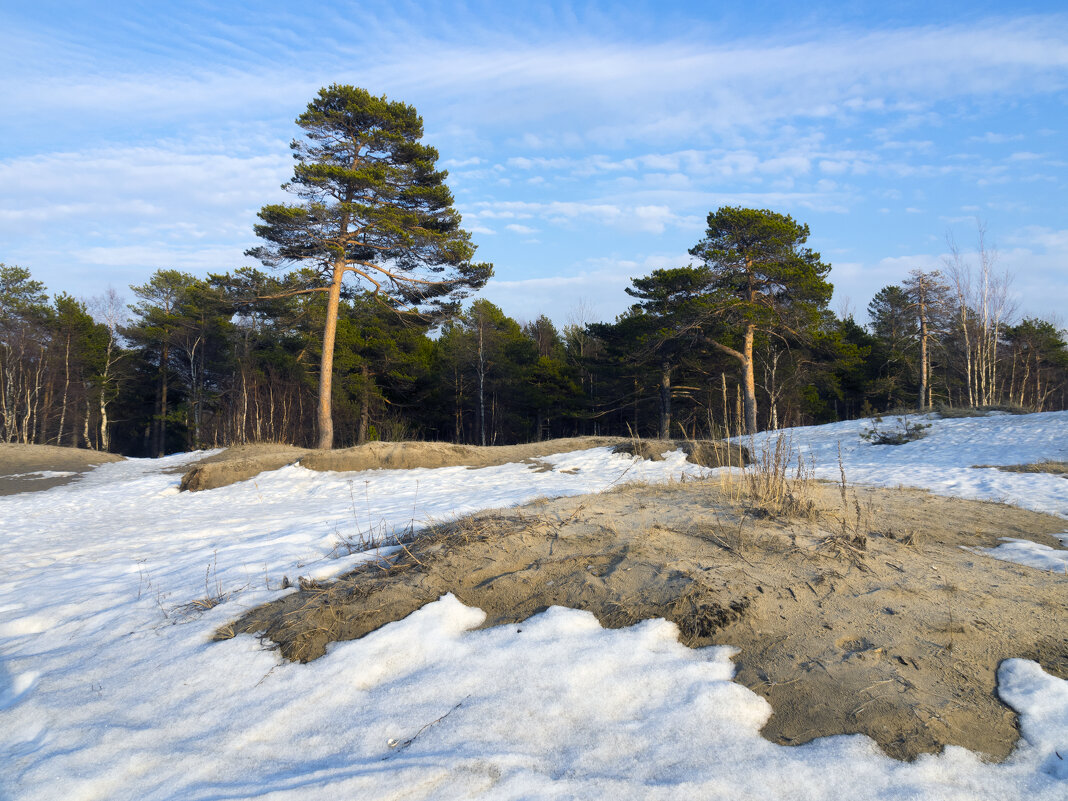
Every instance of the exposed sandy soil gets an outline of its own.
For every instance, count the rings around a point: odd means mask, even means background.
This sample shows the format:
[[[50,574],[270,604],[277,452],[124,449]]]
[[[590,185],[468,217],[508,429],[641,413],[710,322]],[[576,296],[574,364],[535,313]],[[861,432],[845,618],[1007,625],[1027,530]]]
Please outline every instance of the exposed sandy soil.
[[[1000,470],[1007,472],[1018,472],[1054,474],[1068,477],[1068,462],[1056,461],[1045,461],[1033,463],[1017,465],[995,466]]]
[[[310,450],[282,444],[235,445],[178,470],[184,473],[180,486],[181,491],[214,489],[252,478],[263,472],[275,470],[298,461]]]
[[[81,474],[100,464],[122,460],[124,457],[113,454],[79,448],[5,443],[0,443],[0,496],[47,489],[72,482]],[[41,477],[41,472],[70,473],[70,475]]]
[[[663,453],[682,447],[693,462],[707,466],[736,464],[747,457],[747,452],[733,445],[729,450],[717,443],[659,440],[634,442],[628,439],[613,437],[578,437],[518,445],[484,447],[435,442],[375,442],[340,450],[311,450],[282,445],[239,445],[191,465],[183,477],[180,489],[192,491],[213,489],[251,478],[260,473],[294,463],[311,470],[344,472],[377,469],[433,468],[451,466],[485,467],[520,462],[531,462],[549,455],[612,445],[629,454],[639,451],[645,458],[660,459]]]
[[[1052,534],[1068,529],[1065,520],[1004,505],[945,498],[917,490],[850,489],[844,503],[839,486],[814,482],[808,490],[819,511],[794,520],[759,515],[735,487],[710,480],[663,486],[628,486],[597,495],[549,501],[477,516],[426,531],[393,557],[369,564],[333,583],[300,582],[299,591],[248,613],[216,634],[260,633],[289,659],[309,661],[323,654],[330,641],[357,638],[448,593],[487,612],[486,626],[516,624],[554,604],[589,610],[606,626],[618,627],[656,616],[673,620],[688,646],[736,645],[737,680],[769,700],[775,712],[762,733],[777,743],[800,744],[824,735],[860,732],[870,736],[891,756],[907,760],[954,743],[998,760],[1006,758],[1017,740],[1016,717],[996,696],[996,667],[1006,657],[1032,658],[1053,674],[1068,679],[1068,577],[996,560],[961,547],[992,546],[1004,535],[1058,546]]]

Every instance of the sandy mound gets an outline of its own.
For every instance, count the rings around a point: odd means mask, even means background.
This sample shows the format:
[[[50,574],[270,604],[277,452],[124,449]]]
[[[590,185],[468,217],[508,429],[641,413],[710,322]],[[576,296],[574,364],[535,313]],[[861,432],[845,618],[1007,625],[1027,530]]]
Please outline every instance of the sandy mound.
[[[202,490],[218,488],[253,477],[259,473],[295,463],[312,470],[345,472],[375,469],[401,469],[464,466],[475,468],[533,461],[550,455],[607,446],[616,446],[617,451],[657,459],[667,452],[681,447],[691,461],[707,466],[738,464],[740,459],[747,459],[747,452],[735,446],[728,449],[714,442],[656,441],[635,442],[615,437],[578,437],[518,445],[482,447],[435,442],[375,442],[340,450],[309,450],[281,445],[250,445],[234,447],[197,463],[183,476],[181,490]]]
[[[891,756],[908,759],[952,743],[1002,760],[1017,740],[1016,717],[995,695],[996,667],[1007,656],[1035,659],[1057,676],[1068,677],[1068,622],[1062,613],[1068,578],[992,559],[960,546],[993,546],[1002,535],[1058,544],[1048,533],[1065,531],[1065,521],[1003,505],[945,498],[914,490],[851,489],[845,504],[836,485],[814,484],[807,490],[820,511],[800,520],[754,515],[737,487],[701,480],[672,486],[633,486],[593,496],[557,500],[471,518],[425,531],[396,556],[366,566],[338,581],[323,585],[300,581],[300,591],[250,612],[217,635],[264,632],[288,659],[307,661],[322,655],[330,641],[357,638],[449,592],[488,613],[486,625],[516,624],[554,604],[589,610],[607,627],[627,626],[645,618],[664,617],[678,624],[682,641],[695,647],[721,642],[739,647],[737,680],[769,700],[775,712],[762,733],[774,742],[798,745],[824,735],[860,732],[871,736]]]
[[[747,447],[737,444],[728,445],[722,442],[707,440],[638,440],[628,439],[614,446],[613,452],[635,456],[651,461],[663,461],[665,454],[675,450],[682,450],[686,455],[688,461],[705,467],[744,466],[750,463],[750,455]]]
[[[252,478],[265,471],[275,470],[300,460],[309,450],[287,445],[274,444],[235,445],[220,453],[200,460],[186,469],[180,484],[180,491],[190,491],[214,489]]]
[[[0,443],[0,496],[42,490],[68,483],[76,479],[79,475],[100,464],[122,460],[121,455],[70,447]],[[60,473],[68,475],[46,475],[50,473]]]

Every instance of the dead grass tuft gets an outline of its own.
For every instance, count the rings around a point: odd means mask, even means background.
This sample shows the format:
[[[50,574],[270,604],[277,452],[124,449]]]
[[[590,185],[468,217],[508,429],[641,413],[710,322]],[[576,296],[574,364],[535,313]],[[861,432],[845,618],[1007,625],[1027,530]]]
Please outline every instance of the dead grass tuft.
[[[1040,473],[1060,475],[1068,477],[1068,462],[1049,460],[1045,460],[1038,462],[1025,464],[1011,465],[974,465],[975,468],[995,468],[1002,471],[1009,472],[1032,473]]]
[[[212,562],[208,564],[205,574],[205,596],[175,607],[174,611],[182,616],[188,616],[201,614],[225,602],[235,595],[238,591],[224,591],[217,575],[217,552],[215,552]]]
[[[1010,414],[1027,414],[1033,411],[1016,404],[999,404],[976,407],[953,407],[938,403],[932,410],[942,418],[949,419],[958,418],[981,417],[987,416],[992,412],[1000,412]]]
[[[814,520],[820,515],[812,493],[814,465],[810,459],[807,463],[802,454],[795,450],[789,437],[781,433],[773,441],[765,440],[759,452],[744,469],[742,475],[742,493],[752,515],[762,517]]]
[[[842,508],[837,516],[837,527],[817,544],[818,550],[828,552],[837,557],[847,559],[855,565],[862,566],[874,517],[874,506],[870,499],[866,503],[862,504],[855,490],[850,488],[846,476],[839,442],[838,451],[838,462],[840,479],[838,485]]]

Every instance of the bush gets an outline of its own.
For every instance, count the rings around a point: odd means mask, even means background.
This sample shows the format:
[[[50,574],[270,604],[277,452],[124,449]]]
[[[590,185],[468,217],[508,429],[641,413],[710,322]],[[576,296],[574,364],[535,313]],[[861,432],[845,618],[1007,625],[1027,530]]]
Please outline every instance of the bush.
[[[899,428],[879,428],[879,424],[884,423],[881,417],[874,418],[870,428],[861,432],[860,437],[874,445],[900,445],[926,437],[931,424],[929,423],[911,422],[906,416],[898,417]]]

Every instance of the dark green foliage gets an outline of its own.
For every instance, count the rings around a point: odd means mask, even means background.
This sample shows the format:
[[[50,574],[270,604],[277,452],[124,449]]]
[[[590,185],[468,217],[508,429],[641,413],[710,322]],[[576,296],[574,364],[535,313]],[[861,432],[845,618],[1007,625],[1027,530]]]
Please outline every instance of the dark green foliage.
[[[361,287],[397,311],[404,309],[421,314],[424,320],[436,322],[456,312],[458,301],[467,291],[483,286],[492,273],[492,265],[470,261],[475,251],[444,182],[447,172],[436,170],[437,150],[420,143],[424,127],[414,108],[351,86],[333,85],[320,91],[297,121],[307,137],[291,144],[296,163],[292,180],[284,186],[302,201],[296,205],[274,204],[261,208],[256,234],[270,244],[247,251],[268,266],[304,264],[309,285],[290,292],[328,292],[320,358],[317,418],[319,448],[333,448],[334,432],[332,408],[335,341],[342,284],[346,274],[355,275]]]
[[[808,228],[773,212],[725,208],[710,216],[710,234],[695,251],[705,264],[655,271],[632,282],[633,306],[611,323],[572,323],[561,331],[544,315],[521,325],[487,300],[477,300],[431,335],[430,315],[412,315],[405,294],[378,292],[356,283],[338,287],[335,301],[322,292],[322,261],[275,275],[248,267],[202,279],[174,270],[160,270],[136,288],[132,319],[120,329],[119,298],[88,305],[63,293],[51,299],[25,268],[0,266],[0,437],[7,441],[100,447],[138,456],[253,441],[316,445],[324,329],[335,305],[335,349],[330,396],[338,444],[413,437],[492,445],[583,434],[708,438],[744,429],[759,396],[761,427],[802,425],[870,415],[889,406],[914,409],[923,383],[923,327],[927,330],[928,403],[946,416],[965,415],[968,343],[958,321],[976,316],[953,306],[935,274],[914,271],[902,286],[888,285],[872,299],[870,330],[827,311],[826,265],[803,246]],[[1041,411],[1068,407],[1068,348],[1063,331],[1049,321],[1027,318],[1000,327],[991,395],[998,401],[984,410]],[[900,444],[923,436],[926,426],[905,421],[897,428],[876,422],[867,435],[871,442]],[[299,173],[303,187],[320,186],[319,172]]]
[[[294,175],[284,187],[300,198],[300,204],[267,204],[258,214],[262,222],[253,230],[270,244],[248,251],[269,266],[299,263],[311,266],[322,281],[331,282],[338,264],[363,280],[367,289],[394,297],[398,303],[440,312],[452,308],[448,303],[465,290],[482,286],[493,271],[491,265],[471,262],[474,250],[445,182],[447,172],[435,169],[438,151],[419,142],[423,134],[423,122],[412,106],[373,95],[353,86],[335,85],[323,89],[296,121],[307,138],[293,141]]]
[[[770,211],[735,207],[724,207],[708,215],[708,227],[705,237],[689,251],[710,270],[709,295],[721,318],[735,325],[752,324],[767,331],[793,330],[799,334],[806,328],[818,323],[819,314],[829,301],[834,287],[825,280],[831,266],[821,262],[819,254],[804,246],[809,234],[808,225],[798,223],[790,216]]]
[[[918,384],[918,324],[908,295],[901,286],[889,285],[878,291],[868,306],[871,330],[875,340],[871,358],[878,371],[869,393],[874,407],[884,410],[906,405],[915,397]]]
[[[1068,375],[1068,344],[1065,340],[1065,333],[1048,321],[1032,318],[1026,318],[1016,325],[1007,327],[1005,333],[1006,359],[1010,360],[1009,383],[1007,401],[1041,411],[1060,393],[1063,402],[1065,380]]]
[[[0,265],[0,435],[1,441],[107,447],[106,434],[101,441],[100,411],[109,400],[106,376],[111,363],[107,355],[109,339],[106,327],[95,322],[83,302],[63,293],[56,296],[50,305],[42,284],[32,279],[28,269]]]
[[[745,431],[755,433],[758,427],[754,350],[758,334],[803,342],[820,325],[822,313],[830,299],[833,288],[826,279],[830,266],[820,261],[819,254],[805,246],[809,233],[809,227],[777,212],[736,207],[724,207],[708,215],[706,236],[689,251],[704,263],[710,275],[706,297],[718,329],[709,335],[710,343],[739,361],[745,409]]]

